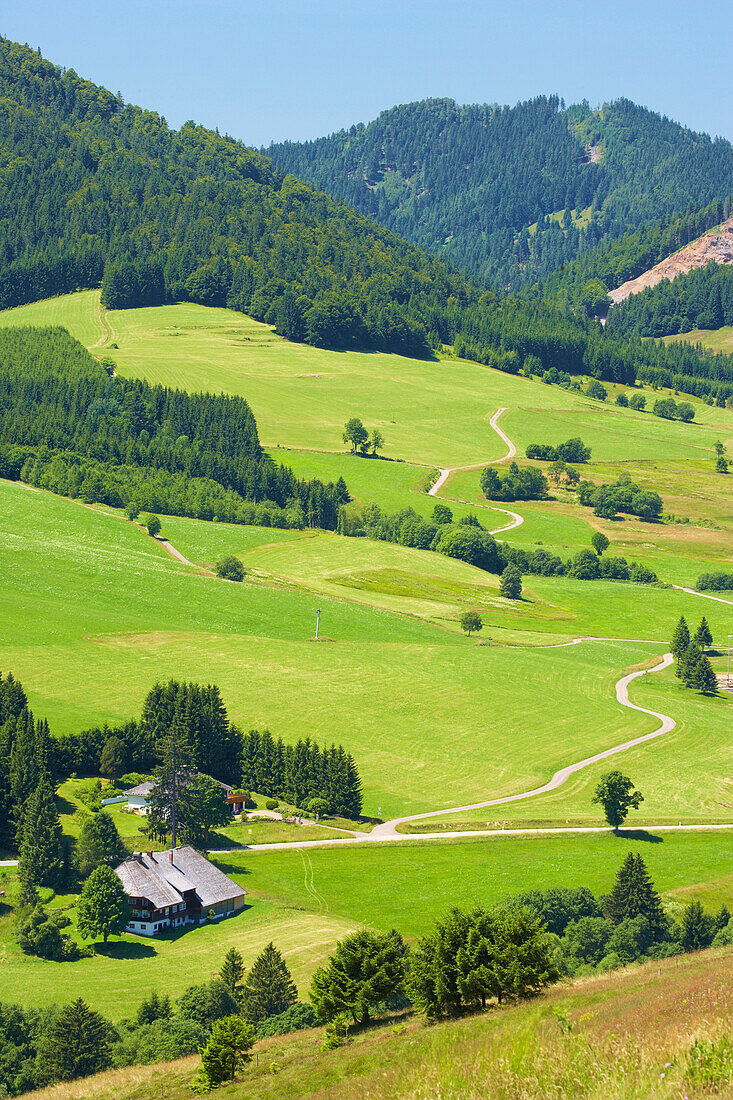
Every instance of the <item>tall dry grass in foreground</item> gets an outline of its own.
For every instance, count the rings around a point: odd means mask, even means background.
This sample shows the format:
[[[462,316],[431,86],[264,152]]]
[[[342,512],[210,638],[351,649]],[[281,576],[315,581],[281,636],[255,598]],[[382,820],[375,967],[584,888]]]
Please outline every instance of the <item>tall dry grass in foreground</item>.
[[[575,981],[558,987],[532,1001],[429,1027],[416,1017],[389,1020],[355,1035],[352,1042],[332,1052],[321,1051],[321,1030],[274,1038],[257,1045],[259,1064],[253,1063],[239,1081],[212,1094],[218,1100],[536,1100],[679,1100],[710,1097],[733,1099],[733,949],[725,948]],[[192,1096],[189,1085],[199,1059],[193,1057],[167,1064],[110,1071],[84,1081],[52,1087],[33,1094],[34,1100],[186,1100]]]

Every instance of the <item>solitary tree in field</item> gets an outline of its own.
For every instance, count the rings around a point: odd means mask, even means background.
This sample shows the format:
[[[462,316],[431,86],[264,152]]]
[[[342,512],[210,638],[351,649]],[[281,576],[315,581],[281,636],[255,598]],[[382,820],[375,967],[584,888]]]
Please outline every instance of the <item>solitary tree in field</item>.
[[[245,572],[244,567],[239,559],[231,554],[221,559],[216,565],[216,572],[218,577],[232,581],[242,582],[244,578]]]
[[[500,594],[506,598],[515,600],[521,598],[522,590],[522,580],[520,570],[515,566],[509,563],[504,570],[501,576],[500,583]]]
[[[483,626],[482,620],[479,614],[474,611],[464,611],[460,617],[460,624],[463,631],[470,637],[472,633],[481,631]]]
[[[714,641],[705,617],[703,615],[693,640],[695,643],[703,652],[711,646]]]
[[[238,1071],[251,1060],[250,1050],[255,1041],[255,1031],[252,1025],[239,1016],[228,1016],[214,1022],[209,1040],[201,1052],[202,1069],[208,1084],[214,1086],[234,1080]]]
[[[603,805],[606,818],[616,834],[626,818],[630,808],[638,808],[643,800],[641,793],[634,789],[634,784],[629,778],[619,771],[612,771],[601,776],[600,782],[597,786],[592,802]]]
[[[125,508],[125,514],[130,521],[133,521],[137,519],[140,513],[140,509],[138,505],[135,501],[130,501]]]
[[[610,545],[610,541],[606,535],[603,532],[597,531],[592,534],[591,543],[598,556],[601,556],[605,550],[607,550]]]
[[[161,522],[158,516],[151,513],[145,520],[145,526],[147,529],[148,533],[151,537],[155,537],[161,532]]]
[[[383,434],[379,429],[375,428],[372,432],[370,443],[373,455],[375,454],[384,447],[384,439]]]
[[[83,938],[90,939],[101,936],[106,945],[109,935],[122,935],[130,918],[130,911],[127,896],[120,880],[110,866],[102,865],[92,871],[82,890],[78,905],[78,931]]]
[[[352,446],[352,453],[356,454],[357,449],[368,439],[368,432],[359,418],[354,417],[347,422],[344,429],[343,436],[344,442],[349,442]]]

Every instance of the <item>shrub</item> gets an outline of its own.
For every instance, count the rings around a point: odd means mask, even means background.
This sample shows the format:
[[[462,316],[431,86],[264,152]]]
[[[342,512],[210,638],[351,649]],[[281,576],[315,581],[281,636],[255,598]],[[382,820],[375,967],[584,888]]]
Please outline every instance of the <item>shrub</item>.
[[[587,384],[585,390],[586,395],[590,397],[601,401],[605,401],[607,396],[607,391],[603,385],[595,379],[591,379]]]
[[[277,1035],[284,1035],[297,1031],[318,1026],[319,1022],[317,1015],[311,1006],[298,1001],[289,1007],[286,1011],[261,1021],[256,1028],[256,1039],[261,1039]]]
[[[697,580],[696,587],[701,591],[722,591],[733,590],[733,573],[714,572],[700,575]]]
[[[488,572],[497,573],[501,571],[502,565],[497,545],[493,537],[483,530],[469,526],[463,525],[449,528],[442,535],[437,547],[439,552],[464,561]]]
[[[268,798],[265,802],[265,808],[270,811],[275,811],[278,807],[279,803],[277,799],[272,798]]]
[[[216,565],[216,572],[218,577],[232,581],[242,582],[246,573],[240,560],[233,555],[223,557]]]

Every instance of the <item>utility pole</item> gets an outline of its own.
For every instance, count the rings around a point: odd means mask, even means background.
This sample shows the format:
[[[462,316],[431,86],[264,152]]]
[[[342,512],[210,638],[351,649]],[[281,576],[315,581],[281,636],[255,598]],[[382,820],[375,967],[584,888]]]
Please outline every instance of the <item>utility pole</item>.
[[[731,639],[733,635],[729,634],[728,637],[728,649],[727,672],[727,685],[730,689],[730,659]]]
[[[315,637],[317,641],[319,637],[319,626],[321,609],[317,609],[316,630]]]

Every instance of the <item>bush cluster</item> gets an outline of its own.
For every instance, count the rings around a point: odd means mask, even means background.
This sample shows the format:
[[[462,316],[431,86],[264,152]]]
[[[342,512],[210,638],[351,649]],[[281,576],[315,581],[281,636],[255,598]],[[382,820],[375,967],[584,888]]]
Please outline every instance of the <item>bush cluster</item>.
[[[525,453],[528,459],[551,461],[561,460],[565,462],[574,462],[580,464],[591,462],[591,449],[585,446],[582,440],[577,436],[555,446],[547,444],[532,443],[527,446]]]
[[[578,500],[581,505],[593,508],[595,514],[601,517],[611,519],[618,513],[634,515],[647,521],[657,520],[661,517],[663,509],[663,500],[655,491],[643,490],[626,475],[622,475],[615,483],[597,485],[585,479],[578,484]]]

